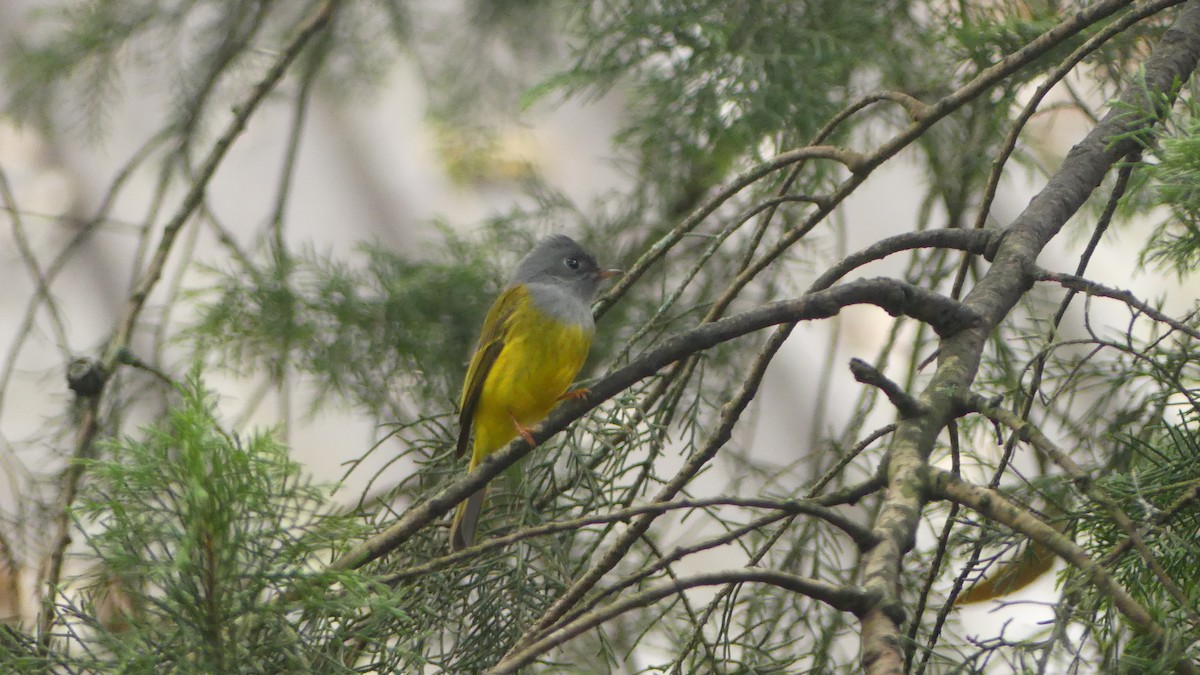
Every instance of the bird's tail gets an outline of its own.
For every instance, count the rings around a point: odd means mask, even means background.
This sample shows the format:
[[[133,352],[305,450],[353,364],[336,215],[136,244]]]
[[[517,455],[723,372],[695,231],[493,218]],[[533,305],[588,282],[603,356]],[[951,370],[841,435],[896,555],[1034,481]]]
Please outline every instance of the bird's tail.
[[[461,550],[474,544],[476,531],[487,489],[486,485],[474,493],[465,501],[460,503],[451,526],[450,542],[452,551]]]

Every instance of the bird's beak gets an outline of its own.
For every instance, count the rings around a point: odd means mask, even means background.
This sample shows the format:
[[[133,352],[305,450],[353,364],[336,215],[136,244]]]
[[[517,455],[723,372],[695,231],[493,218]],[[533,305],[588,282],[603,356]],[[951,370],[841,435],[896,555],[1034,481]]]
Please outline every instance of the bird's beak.
[[[624,270],[616,269],[609,269],[605,270],[600,270],[597,275],[602,279],[608,279],[620,276],[624,273]]]

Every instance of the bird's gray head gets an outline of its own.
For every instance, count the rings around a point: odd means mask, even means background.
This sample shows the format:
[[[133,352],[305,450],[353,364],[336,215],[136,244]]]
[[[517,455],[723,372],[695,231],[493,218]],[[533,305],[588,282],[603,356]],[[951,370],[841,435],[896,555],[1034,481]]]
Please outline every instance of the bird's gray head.
[[[613,276],[618,272],[611,270],[602,270],[594,257],[571,238],[561,234],[547,237],[538,242],[534,248],[519,264],[512,280],[513,284],[545,285],[561,288],[586,303],[591,301],[603,279]]]

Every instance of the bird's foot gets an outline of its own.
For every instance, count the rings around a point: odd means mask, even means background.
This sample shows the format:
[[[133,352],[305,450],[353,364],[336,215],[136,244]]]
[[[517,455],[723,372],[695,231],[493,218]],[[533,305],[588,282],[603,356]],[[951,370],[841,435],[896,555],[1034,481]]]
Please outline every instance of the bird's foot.
[[[574,400],[586,398],[590,394],[590,390],[586,388],[578,388],[580,389],[570,390],[559,396],[559,401],[566,400]]]
[[[532,434],[533,429],[522,424],[510,412],[510,418],[513,423],[517,433],[524,440],[532,447],[538,446]]]

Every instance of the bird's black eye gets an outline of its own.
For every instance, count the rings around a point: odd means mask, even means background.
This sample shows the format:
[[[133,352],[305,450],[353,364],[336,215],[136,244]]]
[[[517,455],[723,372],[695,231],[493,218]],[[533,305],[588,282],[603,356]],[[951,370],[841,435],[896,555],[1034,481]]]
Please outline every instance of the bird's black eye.
[[[578,270],[580,266],[579,260],[574,257],[569,257],[564,260],[566,266],[572,270]]]

